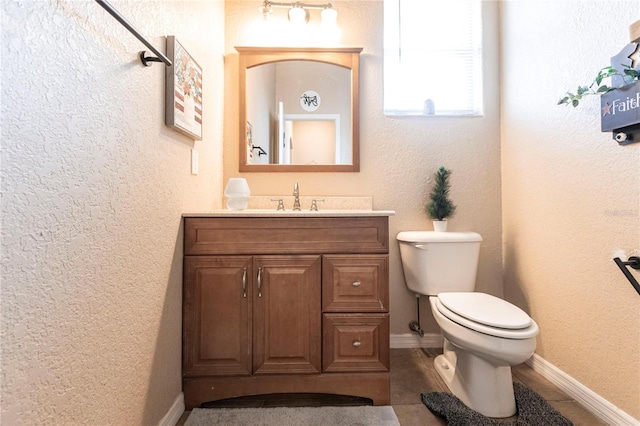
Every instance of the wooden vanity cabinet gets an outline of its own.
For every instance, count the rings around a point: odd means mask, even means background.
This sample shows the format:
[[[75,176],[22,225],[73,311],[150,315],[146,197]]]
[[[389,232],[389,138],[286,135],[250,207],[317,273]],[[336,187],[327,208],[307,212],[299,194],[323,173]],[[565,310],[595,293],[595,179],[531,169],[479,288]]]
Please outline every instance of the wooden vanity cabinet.
[[[187,410],[204,402],[240,396],[275,393],[333,393],[371,398],[375,405],[389,404],[388,234],[388,216],[308,217],[186,217],[183,304],[183,388]]]

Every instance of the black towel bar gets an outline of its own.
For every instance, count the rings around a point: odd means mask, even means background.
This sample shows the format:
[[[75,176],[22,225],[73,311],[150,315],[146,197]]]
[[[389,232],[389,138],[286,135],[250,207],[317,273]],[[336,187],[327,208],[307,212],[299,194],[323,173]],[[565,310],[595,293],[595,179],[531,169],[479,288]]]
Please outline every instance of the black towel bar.
[[[634,269],[640,270],[640,257],[631,256],[627,262],[623,261],[618,257],[613,259],[625,276],[629,281],[634,288],[640,296],[640,285],[627,268],[629,266]]]
[[[150,62],[164,62],[168,66],[172,66],[172,61],[163,54],[150,43],[115,9],[105,0],[94,0],[100,5],[119,22],[137,38],[154,53],[158,57],[147,57],[145,51],[140,52],[139,56],[142,62],[145,66],[150,66]]]

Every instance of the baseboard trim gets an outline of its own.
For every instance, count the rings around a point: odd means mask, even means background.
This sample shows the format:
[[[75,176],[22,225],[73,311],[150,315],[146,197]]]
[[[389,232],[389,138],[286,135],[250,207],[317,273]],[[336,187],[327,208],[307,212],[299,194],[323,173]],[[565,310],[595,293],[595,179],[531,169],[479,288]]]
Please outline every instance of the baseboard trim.
[[[640,422],[588,388],[561,370],[535,353],[526,363],[532,367],[532,369],[550,381],[560,389],[575,400],[585,408],[608,424],[620,426],[640,426]]]
[[[163,418],[159,422],[158,426],[175,426],[180,419],[185,410],[184,395],[181,391],[170,408]]]
[[[443,339],[442,335],[433,333],[424,335],[424,337],[420,337],[419,335],[411,333],[404,334],[390,334],[390,348],[439,348],[443,347]]]

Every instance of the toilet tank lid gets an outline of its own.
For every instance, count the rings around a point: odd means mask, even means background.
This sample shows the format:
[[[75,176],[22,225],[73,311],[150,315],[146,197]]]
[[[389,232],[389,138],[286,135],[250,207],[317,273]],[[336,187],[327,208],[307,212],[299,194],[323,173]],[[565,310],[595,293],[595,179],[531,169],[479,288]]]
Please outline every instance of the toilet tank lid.
[[[397,240],[399,241],[415,243],[435,243],[458,242],[481,242],[482,238],[480,234],[473,232],[445,232],[423,231],[404,231],[397,234]]]

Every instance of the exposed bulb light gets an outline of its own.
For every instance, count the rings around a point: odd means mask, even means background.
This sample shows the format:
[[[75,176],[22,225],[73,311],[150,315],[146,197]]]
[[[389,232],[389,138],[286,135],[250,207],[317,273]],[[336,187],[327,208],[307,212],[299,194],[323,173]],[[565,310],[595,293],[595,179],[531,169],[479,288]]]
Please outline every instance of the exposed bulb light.
[[[299,6],[295,6],[290,9],[288,14],[290,22],[296,25],[302,25],[308,21],[308,15],[306,10]]]
[[[335,27],[337,26],[337,11],[331,7],[329,7],[322,10],[321,15],[322,25],[326,26]]]

